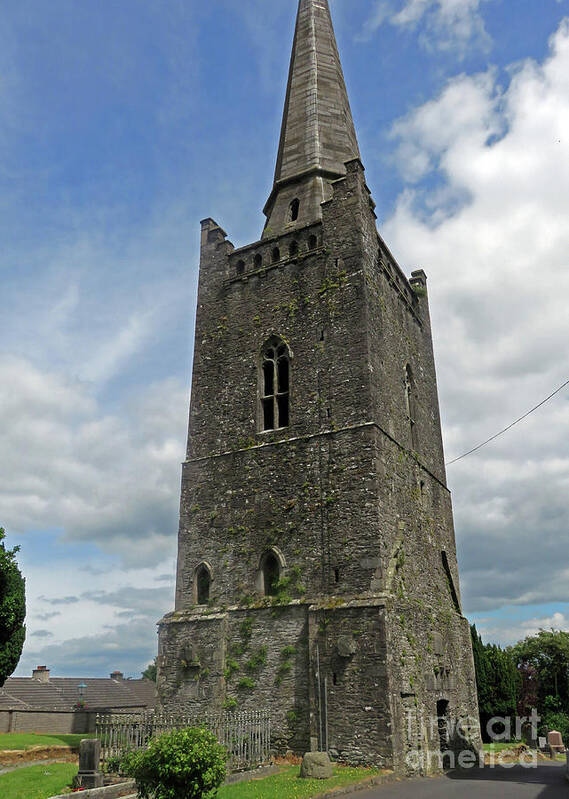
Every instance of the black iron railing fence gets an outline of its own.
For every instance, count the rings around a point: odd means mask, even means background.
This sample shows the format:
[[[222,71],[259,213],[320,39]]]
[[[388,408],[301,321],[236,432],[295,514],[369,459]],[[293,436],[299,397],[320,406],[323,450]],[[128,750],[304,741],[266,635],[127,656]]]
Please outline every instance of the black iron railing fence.
[[[212,731],[229,753],[228,767],[232,770],[249,768],[268,762],[270,758],[270,739],[271,735],[270,714],[265,711],[193,715],[179,714],[160,714],[152,712],[137,714],[99,714],[96,719],[96,733],[101,743],[101,760],[102,766],[126,752],[146,748],[151,739],[163,733],[188,727],[203,726]]]

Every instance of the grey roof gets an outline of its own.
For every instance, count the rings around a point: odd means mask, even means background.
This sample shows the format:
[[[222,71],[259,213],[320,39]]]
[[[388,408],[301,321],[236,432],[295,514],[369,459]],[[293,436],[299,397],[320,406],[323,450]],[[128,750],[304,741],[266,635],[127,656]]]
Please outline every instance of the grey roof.
[[[83,698],[89,709],[122,709],[155,708],[157,701],[157,695],[154,683],[148,679],[131,680],[104,678],[51,678],[46,682],[31,678],[8,678],[0,692],[0,709],[15,707],[24,708],[69,710],[79,701],[79,684],[84,683],[86,687],[84,691]]]
[[[8,678],[4,685],[2,693],[19,701],[27,706],[36,708],[45,707],[61,709],[65,709],[65,706],[60,695],[51,681],[48,684],[32,678]]]
[[[25,709],[28,707],[25,703],[18,699],[5,693],[3,690],[0,690],[0,710],[21,709]]]

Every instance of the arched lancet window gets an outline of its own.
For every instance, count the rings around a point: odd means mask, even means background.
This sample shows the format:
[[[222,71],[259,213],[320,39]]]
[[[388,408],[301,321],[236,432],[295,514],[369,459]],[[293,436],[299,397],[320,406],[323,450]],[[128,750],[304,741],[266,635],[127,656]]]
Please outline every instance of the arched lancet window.
[[[406,404],[407,416],[410,428],[411,447],[414,451],[418,450],[418,442],[416,422],[416,392],[414,379],[412,369],[408,363],[405,369],[405,382]]]
[[[280,572],[281,570],[279,560],[274,552],[271,550],[264,555],[261,563],[261,567],[263,582],[263,592],[265,596],[275,596],[278,592],[278,585],[280,578]]]
[[[261,399],[262,412],[261,427],[266,431],[288,427],[290,420],[290,358],[287,346],[280,339],[272,339],[264,348],[262,361],[261,390],[262,394]]]
[[[296,197],[290,204],[289,214],[289,218],[291,222],[297,221],[299,216],[300,204],[300,200]]]
[[[211,567],[206,563],[202,563],[195,569],[194,580],[194,602],[199,605],[207,605],[210,598],[210,590],[212,579],[212,574]]]
[[[309,249],[311,250],[316,249],[318,244],[318,240],[316,235],[311,235],[309,238]]]
[[[280,253],[280,249],[277,247],[275,247],[272,252],[272,259],[273,263],[275,263],[279,262],[281,258]]]
[[[297,255],[299,250],[298,242],[295,240],[293,240],[290,245],[289,249],[289,253],[291,257],[293,257]]]
[[[262,255],[258,253],[258,254],[255,255],[254,260],[254,265],[255,269],[258,269],[262,267],[263,263]]]
[[[245,269],[245,263],[242,259],[237,262],[236,268],[237,274],[240,275],[244,273]]]

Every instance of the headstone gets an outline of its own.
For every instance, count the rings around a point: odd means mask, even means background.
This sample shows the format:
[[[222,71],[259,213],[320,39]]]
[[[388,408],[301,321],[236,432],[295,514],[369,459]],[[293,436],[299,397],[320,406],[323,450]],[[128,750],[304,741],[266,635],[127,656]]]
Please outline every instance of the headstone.
[[[559,752],[564,753],[565,749],[563,742],[561,733],[557,731],[550,731],[548,734],[548,742],[552,752]]]
[[[99,771],[101,743],[98,739],[85,739],[80,742],[79,761],[79,772],[76,779],[77,786],[88,789],[91,788],[98,788],[103,786],[103,775]]]
[[[546,745],[546,738],[544,737],[538,737],[538,746],[540,750],[541,750],[545,749]]]
[[[333,777],[333,766],[327,753],[319,752],[311,752],[305,754],[301,765],[300,778],[327,779]]]

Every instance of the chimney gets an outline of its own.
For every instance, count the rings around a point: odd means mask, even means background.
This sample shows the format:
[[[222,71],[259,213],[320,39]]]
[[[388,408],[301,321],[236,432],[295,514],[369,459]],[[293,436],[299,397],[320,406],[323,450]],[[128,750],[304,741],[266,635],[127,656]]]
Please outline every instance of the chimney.
[[[48,683],[50,676],[50,670],[48,670],[46,666],[37,666],[32,673],[32,678],[37,680],[43,683]]]
[[[116,680],[123,680],[124,678],[124,674],[117,670],[115,671],[114,671],[110,674],[110,678]]]

